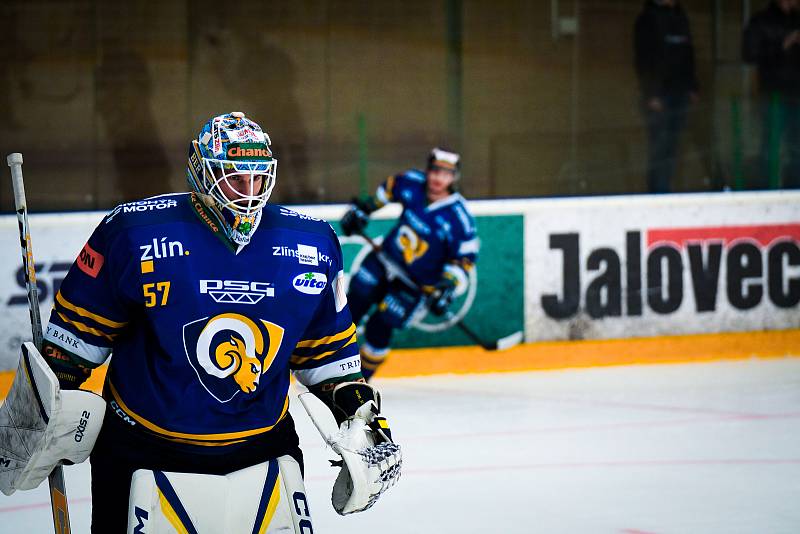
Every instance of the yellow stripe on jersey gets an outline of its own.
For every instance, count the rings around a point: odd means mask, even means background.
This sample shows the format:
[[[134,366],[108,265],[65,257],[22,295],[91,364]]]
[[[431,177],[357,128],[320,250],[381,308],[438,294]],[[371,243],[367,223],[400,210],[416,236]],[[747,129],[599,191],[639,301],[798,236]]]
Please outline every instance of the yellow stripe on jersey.
[[[81,331],[86,332],[92,334],[96,336],[105,338],[112,342],[116,335],[115,333],[110,335],[97,329],[90,327],[87,325],[78,321],[71,320],[62,313],[57,311],[58,316],[64,321],[69,324],[72,325]]]
[[[89,318],[100,324],[111,328],[118,329],[127,325],[127,322],[116,322],[91,312],[81,307],[75,305],[66,300],[59,290],[56,296],[56,301],[65,308],[81,316]]]
[[[144,427],[160,436],[171,440],[198,445],[209,446],[229,445],[237,441],[220,442],[227,440],[238,440],[267,432],[276,426],[284,417],[288,411],[289,401],[287,394],[282,411],[278,419],[275,424],[265,427],[243,431],[226,433],[208,434],[196,434],[176,432],[165,429],[149,421],[131,410],[122,400],[119,394],[109,379],[108,382],[109,390],[121,409],[129,416]],[[208,443],[213,441],[218,443]]]
[[[321,345],[328,344],[345,339],[351,336],[355,333],[356,328],[355,324],[351,323],[350,327],[339,333],[319,339],[313,340],[307,340],[299,341],[296,345],[297,348],[312,348]]]
[[[317,360],[322,359],[337,352],[350,345],[356,342],[357,337],[354,333],[349,341],[335,350],[324,352],[317,355],[311,356],[302,356],[291,355],[290,362],[295,365],[300,365],[305,363],[311,360]]]
[[[165,440],[166,439],[171,442],[177,443],[181,443],[198,446],[211,447],[227,446],[240,443],[244,443],[246,439],[231,440],[225,441],[206,442],[197,440],[178,438],[174,438],[163,436]]]

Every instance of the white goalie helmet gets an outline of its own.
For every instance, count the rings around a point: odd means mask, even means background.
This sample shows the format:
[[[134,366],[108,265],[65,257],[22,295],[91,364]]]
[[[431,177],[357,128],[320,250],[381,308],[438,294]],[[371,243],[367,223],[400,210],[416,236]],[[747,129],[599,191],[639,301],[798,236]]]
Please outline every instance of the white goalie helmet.
[[[217,208],[229,236],[237,234],[246,239],[256,223],[257,217],[269,198],[275,184],[277,163],[270,148],[271,140],[259,125],[249,119],[241,112],[233,112],[212,118],[202,128],[197,138],[190,143],[187,172],[187,180],[191,188],[203,197],[207,205]],[[244,177],[249,179],[250,189],[242,191],[231,184]],[[262,177],[260,186],[255,186],[258,177]]]
[[[452,150],[446,148],[435,147],[431,151],[428,157],[426,170],[439,169],[446,170],[452,172],[457,181],[460,177],[460,154]]]

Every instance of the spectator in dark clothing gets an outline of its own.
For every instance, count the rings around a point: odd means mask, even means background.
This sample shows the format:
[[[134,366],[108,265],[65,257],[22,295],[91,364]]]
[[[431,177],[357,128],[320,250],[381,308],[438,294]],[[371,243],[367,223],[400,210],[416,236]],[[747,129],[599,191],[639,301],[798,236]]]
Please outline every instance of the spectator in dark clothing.
[[[788,163],[782,182],[783,187],[800,189],[800,13],[797,0],[774,0],[764,9],[754,14],[749,21],[744,31],[742,43],[742,57],[747,62],[757,65],[759,105],[762,117],[762,127],[760,159],[762,178],[769,177],[772,186],[781,186],[781,165],[780,150],[782,140],[786,143]]]
[[[634,42],[636,72],[639,80],[642,102],[642,108],[648,131],[648,160],[647,179],[649,193],[665,193],[671,191],[670,182],[675,170],[680,133],[685,125],[689,104],[697,101],[698,83],[695,74],[694,52],[688,17],[677,0],[647,0],[635,23]]]

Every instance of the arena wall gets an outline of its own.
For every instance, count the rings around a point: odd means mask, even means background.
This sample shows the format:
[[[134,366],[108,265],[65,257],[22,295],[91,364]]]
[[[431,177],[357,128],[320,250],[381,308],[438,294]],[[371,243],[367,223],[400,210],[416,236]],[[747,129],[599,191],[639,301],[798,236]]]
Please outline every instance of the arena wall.
[[[483,244],[474,287],[460,295],[455,307],[459,317],[488,340],[523,330],[526,342],[618,339],[800,329],[800,192],[783,192],[730,193],[477,201],[471,202]],[[104,215],[100,212],[30,215],[30,222],[43,320],[47,321],[54,293],[86,239]],[[0,370],[15,369],[19,342],[29,338],[28,312],[21,269],[16,216],[0,216],[0,246],[4,252],[0,266]],[[398,348],[470,345],[461,332],[425,317],[416,327],[397,337]],[[344,205],[296,206],[295,211],[334,222],[344,213]],[[369,248],[357,238],[342,239],[346,268],[355,267]],[[400,212],[395,205],[379,212],[367,231],[376,237],[384,232]],[[151,209],[131,204],[128,210]]]

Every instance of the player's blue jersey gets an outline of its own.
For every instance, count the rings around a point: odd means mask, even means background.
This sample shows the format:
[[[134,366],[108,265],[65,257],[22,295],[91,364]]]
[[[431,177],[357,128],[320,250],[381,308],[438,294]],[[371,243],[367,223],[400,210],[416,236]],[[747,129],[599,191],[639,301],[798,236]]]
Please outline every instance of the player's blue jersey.
[[[222,445],[237,443],[268,431],[287,414],[290,370],[307,386],[361,372],[355,330],[343,290],[342,254],[337,237],[328,224],[272,204],[264,208],[251,242],[237,252],[194,192],[161,196],[116,207],[94,231],[59,289],[44,341],[94,367],[104,362],[113,352],[103,393],[118,416],[163,437],[196,445]]]
[[[387,255],[403,266],[414,281],[423,286],[434,285],[448,269],[459,279],[466,278],[461,275],[474,266],[479,250],[479,240],[474,219],[467,209],[464,198],[456,192],[443,199],[429,204],[427,199],[425,174],[421,171],[413,169],[388,178],[377,190],[376,199],[381,205],[393,202],[401,203],[403,210],[398,222],[384,238],[382,248]]]

